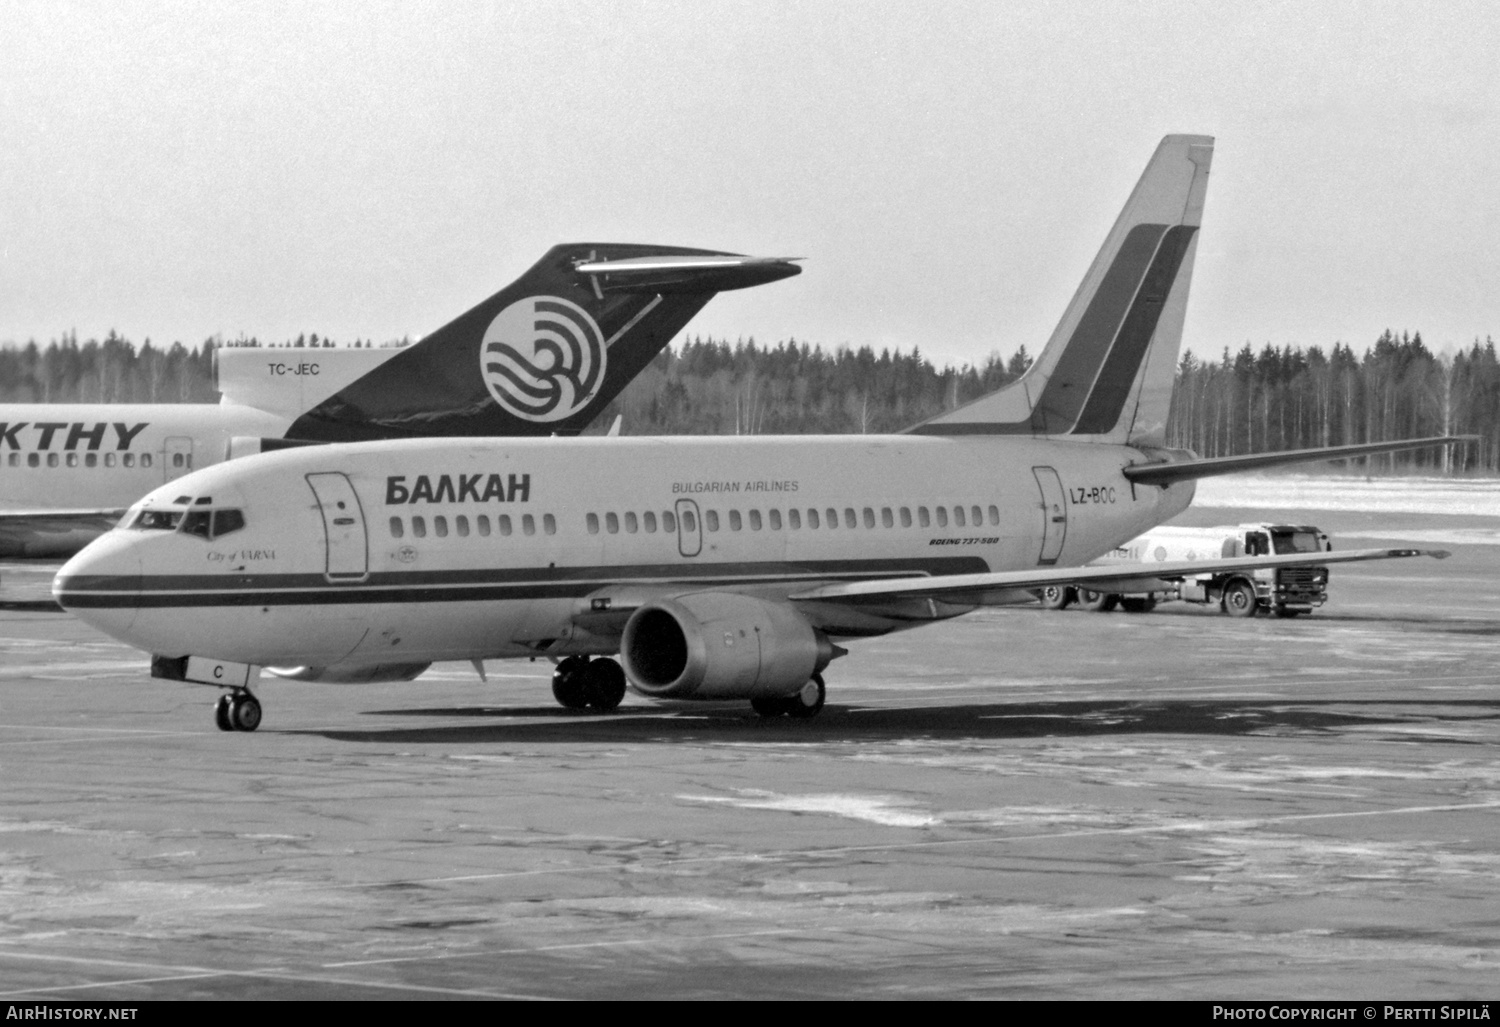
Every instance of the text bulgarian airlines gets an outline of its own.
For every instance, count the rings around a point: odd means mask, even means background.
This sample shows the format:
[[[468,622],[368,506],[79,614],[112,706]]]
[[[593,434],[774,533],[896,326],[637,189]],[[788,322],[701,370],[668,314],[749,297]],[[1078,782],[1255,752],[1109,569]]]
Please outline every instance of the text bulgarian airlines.
[[[530,474],[508,475],[476,473],[471,475],[417,475],[408,485],[408,476],[388,476],[385,501],[387,505],[451,502],[529,502]]]
[[[91,426],[86,423],[52,422],[18,422],[14,424],[0,421],[0,439],[12,450],[18,450],[23,448],[17,434],[29,426],[36,435],[36,450],[49,451],[59,432],[68,429],[61,449],[69,451],[77,449],[81,443],[86,443],[86,449],[92,451],[100,449],[106,435],[106,429],[113,426],[116,450],[128,450],[134,438],[147,427],[147,423],[141,423],[131,426],[121,423],[96,422]]]

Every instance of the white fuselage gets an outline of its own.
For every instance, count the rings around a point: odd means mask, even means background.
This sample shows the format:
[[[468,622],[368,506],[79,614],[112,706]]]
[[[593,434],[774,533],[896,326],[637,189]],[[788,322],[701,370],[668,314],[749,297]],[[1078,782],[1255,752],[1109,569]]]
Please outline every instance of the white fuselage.
[[[633,591],[730,589],[778,599],[821,583],[915,575],[972,573],[1085,563],[1188,506],[1193,486],[1133,487],[1120,472],[1141,453],[1122,446],[1023,439],[903,436],[430,440],[322,446],[250,457],[189,475],[147,496],[143,510],[240,510],[244,526],[214,539],[168,530],[115,529],[62,569],[55,589],[66,607],[114,636],[159,655],[195,654],[258,665],[387,663],[612,651],[619,635],[591,633],[588,616]],[[807,618],[833,638],[875,634],[958,612],[926,603],[861,610],[803,606]]]
[[[126,508],[160,484],[224,459],[232,437],[279,437],[293,421],[289,417],[235,404],[0,404],[0,512]]]

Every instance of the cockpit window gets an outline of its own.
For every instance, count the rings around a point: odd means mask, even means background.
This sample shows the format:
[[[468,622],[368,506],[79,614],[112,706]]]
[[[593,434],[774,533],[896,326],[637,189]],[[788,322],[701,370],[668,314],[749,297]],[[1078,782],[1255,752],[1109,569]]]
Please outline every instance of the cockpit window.
[[[177,510],[152,510],[148,509],[140,512],[130,527],[136,530],[151,530],[168,531],[177,529],[184,513]]]
[[[238,530],[245,526],[245,519],[242,511],[235,509],[221,509],[213,512],[213,534],[216,538]]]
[[[181,530],[185,533],[207,539],[211,539],[211,513],[206,510],[194,510],[189,512],[183,517]]]
[[[134,530],[151,531],[170,531],[175,530],[207,540],[211,540],[239,530],[245,526],[245,518],[241,509],[222,509],[212,510],[195,508],[186,511],[171,509],[162,510],[150,509],[128,512],[121,525]]]
[[[241,509],[204,510],[195,508],[183,517],[181,529],[183,533],[197,536],[209,540],[221,537],[244,527],[245,519]]]

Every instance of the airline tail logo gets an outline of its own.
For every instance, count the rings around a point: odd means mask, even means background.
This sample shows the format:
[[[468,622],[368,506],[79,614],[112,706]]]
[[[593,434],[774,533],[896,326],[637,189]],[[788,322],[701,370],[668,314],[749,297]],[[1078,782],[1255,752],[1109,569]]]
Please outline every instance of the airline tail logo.
[[[480,352],[481,373],[492,397],[504,409],[522,419],[539,422],[559,421],[579,412],[596,396],[603,381],[606,364],[606,347],[600,327],[581,306],[556,296],[529,296],[501,310],[485,332]]]

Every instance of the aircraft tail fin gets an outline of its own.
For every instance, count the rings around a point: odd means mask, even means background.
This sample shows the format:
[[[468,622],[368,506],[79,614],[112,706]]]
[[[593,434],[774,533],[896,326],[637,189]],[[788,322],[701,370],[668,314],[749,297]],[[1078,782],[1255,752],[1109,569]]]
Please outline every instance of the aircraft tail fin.
[[[1162,446],[1213,147],[1212,136],[1172,135],[1163,138],[1046,346],[1022,378],[972,402],[910,429],[913,433],[934,435],[1017,434],[1151,446]]]
[[[760,258],[705,250],[632,244],[567,244],[554,247],[517,281],[341,389],[299,417],[287,432],[287,438],[332,442],[425,436],[459,436],[575,434],[590,422],[717,292],[752,287],[801,273],[793,258]]]

